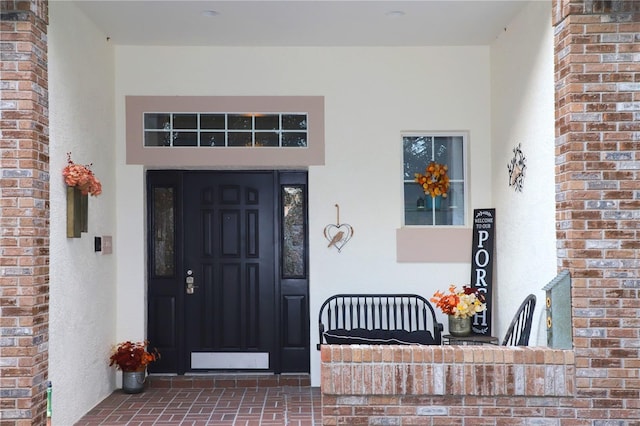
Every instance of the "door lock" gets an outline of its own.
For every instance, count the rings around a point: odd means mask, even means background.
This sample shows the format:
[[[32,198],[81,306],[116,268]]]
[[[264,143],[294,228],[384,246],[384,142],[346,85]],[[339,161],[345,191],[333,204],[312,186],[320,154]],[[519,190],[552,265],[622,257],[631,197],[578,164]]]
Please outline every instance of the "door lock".
[[[187,276],[185,280],[186,286],[186,293],[189,294],[194,294],[195,289],[199,287],[194,285],[195,280],[193,276],[193,272],[192,270],[188,270],[187,272]]]

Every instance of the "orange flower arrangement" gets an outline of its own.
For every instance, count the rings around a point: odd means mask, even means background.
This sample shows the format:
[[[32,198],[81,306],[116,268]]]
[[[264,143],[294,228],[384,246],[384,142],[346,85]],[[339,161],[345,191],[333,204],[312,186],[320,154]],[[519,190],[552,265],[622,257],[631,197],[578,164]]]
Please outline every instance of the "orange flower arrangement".
[[[79,165],[74,163],[71,158],[71,152],[67,153],[68,163],[66,167],[64,168],[62,173],[66,184],[71,187],[78,187],[84,196],[88,194],[95,196],[101,195],[102,190],[101,183],[90,169],[92,164],[86,165]]]
[[[450,185],[450,181],[447,172],[449,167],[432,161],[426,168],[424,175],[420,173],[415,173],[415,180],[423,189],[424,193],[429,195],[433,198],[440,196],[446,199]]]
[[[119,343],[110,357],[110,366],[116,365],[117,368],[123,371],[138,371],[146,367],[150,363],[155,361],[160,358],[160,355],[155,347],[152,352],[148,352],[146,348],[149,342],[145,340],[141,342],[134,342],[128,341]]]
[[[449,295],[439,291],[436,291],[430,301],[440,308],[444,314],[462,318],[470,317],[486,309],[486,305],[484,295],[476,288],[465,286],[459,292],[454,284],[449,287]]]

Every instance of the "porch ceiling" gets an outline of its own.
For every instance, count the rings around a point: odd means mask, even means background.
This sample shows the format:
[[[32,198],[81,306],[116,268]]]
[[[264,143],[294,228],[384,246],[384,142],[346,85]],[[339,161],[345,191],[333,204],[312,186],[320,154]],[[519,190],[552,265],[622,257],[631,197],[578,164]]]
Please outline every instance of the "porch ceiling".
[[[385,1],[291,0],[287,1],[255,0],[212,1],[140,0],[117,1],[109,0],[73,0],[116,45],[211,46],[451,46],[489,44],[503,31],[508,30],[508,23],[528,2],[524,0],[451,0],[439,1],[431,0]]]

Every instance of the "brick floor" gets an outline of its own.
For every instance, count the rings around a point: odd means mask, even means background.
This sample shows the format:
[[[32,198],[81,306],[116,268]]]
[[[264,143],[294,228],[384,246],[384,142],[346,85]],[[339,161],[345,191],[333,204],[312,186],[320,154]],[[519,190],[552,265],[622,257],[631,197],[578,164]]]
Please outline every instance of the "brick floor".
[[[225,380],[225,387],[210,387],[208,380],[184,378],[152,378],[143,393],[135,394],[126,394],[118,389],[83,417],[75,426],[114,425],[140,426],[155,425],[187,425],[191,426],[212,425],[245,426],[317,426],[322,424],[320,389],[304,385],[283,385],[283,381],[269,381],[257,386],[252,382],[246,387],[236,385],[246,383],[246,379],[238,380],[234,385]],[[213,384],[223,384],[214,380]],[[291,383],[291,378],[285,382]]]

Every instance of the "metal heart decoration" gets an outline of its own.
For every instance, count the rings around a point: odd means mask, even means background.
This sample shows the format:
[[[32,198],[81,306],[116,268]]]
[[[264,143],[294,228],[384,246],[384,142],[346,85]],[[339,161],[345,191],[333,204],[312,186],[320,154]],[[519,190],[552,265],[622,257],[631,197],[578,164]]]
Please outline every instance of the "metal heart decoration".
[[[325,238],[329,241],[328,247],[334,246],[339,253],[344,246],[352,237],[354,233],[353,228],[348,224],[342,224],[338,225],[332,224],[328,224],[324,229],[324,234]]]

